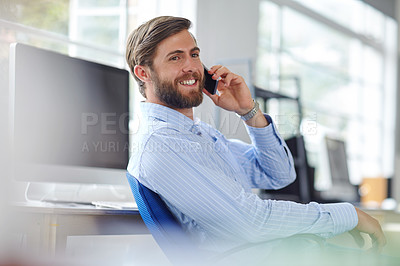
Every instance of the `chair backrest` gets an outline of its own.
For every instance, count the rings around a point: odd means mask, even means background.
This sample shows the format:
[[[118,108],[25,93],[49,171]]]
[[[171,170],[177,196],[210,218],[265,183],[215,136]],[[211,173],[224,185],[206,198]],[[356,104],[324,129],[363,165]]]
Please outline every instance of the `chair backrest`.
[[[170,211],[165,203],[158,194],[149,189],[143,185],[134,177],[127,172],[126,175],[136,202],[142,219],[157,243],[173,264],[181,264],[188,261],[186,259],[194,259],[193,257],[199,255],[195,246],[176,219]]]

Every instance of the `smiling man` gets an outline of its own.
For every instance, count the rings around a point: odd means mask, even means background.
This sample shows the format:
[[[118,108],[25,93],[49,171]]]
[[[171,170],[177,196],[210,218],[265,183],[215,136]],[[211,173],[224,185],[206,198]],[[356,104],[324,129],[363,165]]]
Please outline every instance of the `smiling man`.
[[[187,233],[200,248],[217,253],[249,243],[263,243],[300,234],[312,234],[324,237],[330,237],[350,230],[358,240],[360,231],[370,234],[379,249],[385,244],[385,239],[378,221],[347,203],[333,204],[299,204],[287,201],[262,200],[256,195],[251,193],[251,188],[279,189],[296,180],[293,159],[286,144],[279,134],[271,118],[260,111],[242,77],[231,72],[223,66],[213,66],[209,72],[216,79],[220,79],[218,86],[218,94],[210,95],[204,88],[204,77],[199,47],[189,30],[191,23],[188,19],[173,17],[158,17],[145,23],[132,32],[128,39],[126,54],[128,64],[139,85],[139,90],[147,101],[141,103],[142,118],[139,131],[134,135],[132,147],[134,147],[128,168],[129,173],[147,187],[160,195]],[[203,101],[203,92],[219,107],[236,113],[244,120],[252,143],[248,144],[235,140],[228,140],[217,130],[193,117],[193,109]],[[268,253],[261,251],[258,255],[262,258]],[[252,259],[258,256],[252,251]]]

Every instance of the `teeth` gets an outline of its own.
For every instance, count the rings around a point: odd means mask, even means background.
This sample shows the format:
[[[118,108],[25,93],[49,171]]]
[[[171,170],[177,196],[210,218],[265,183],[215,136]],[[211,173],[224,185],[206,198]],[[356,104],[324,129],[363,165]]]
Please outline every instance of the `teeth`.
[[[185,80],[180,82],[180,84],[185,85],[192,85],[196,82],[193,78],[192,80]]]

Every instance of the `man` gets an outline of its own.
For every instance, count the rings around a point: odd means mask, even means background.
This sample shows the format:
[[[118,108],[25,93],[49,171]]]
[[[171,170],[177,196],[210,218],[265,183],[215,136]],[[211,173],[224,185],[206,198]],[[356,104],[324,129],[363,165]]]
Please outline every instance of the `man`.
[[[199,48],[193,36],[188,32],[191,22],[183,18],[169,17],[157,17],[140,26],[129,36],[126,54],[128,64],[146,101],[141,104],[142,118],[140,122],[140,131],[135,135],[132,146],[134,150],[127,170],[144,185],[159,194],[193,240],[199,247],[217,252],[221,252],[248,243],[266,242],[300,234],[313,234],[324,237],[330,237],[350,230],[357,241],[361,240],[360,231],[370,235],[379,250],[385,245],[385,238],[378,222],[367,214],[347,203],[333,204],[300,204],[284,201],[263,200],[251,193],[251,188],[279,189],[294,181],[295,175],[292,156],[284,141],[279,135],[271,118],[261,113],[256,102],[252,99],[249,89],[242,78],[220,65],[214,66],[208,71],[215,79],[219,79],[218,90],[219,94],[211,95],[204,89],[204,77]],[[219,132],[208,125],[194,118],[192,109],[203,101],[203,93],[210,97],[216,105],[226,110],[234,112],[243,118],[252,141],[252,145],[234,140],[228,140]]]

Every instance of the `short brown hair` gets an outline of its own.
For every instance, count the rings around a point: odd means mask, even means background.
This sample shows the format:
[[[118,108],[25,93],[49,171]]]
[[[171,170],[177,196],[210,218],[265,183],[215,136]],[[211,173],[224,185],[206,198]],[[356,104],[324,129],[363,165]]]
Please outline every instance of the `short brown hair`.
[[[185,18],[168,16],[159,16],[141,25],[130,34],[127,41],[126,54],[126,59],[132,74],[138,83],[140,93],[146,98],[145,85],[134,73],[134,67],[137,65],[147,66],[152,68],[153,61],[158,44],[167,38],[184,30],[188,30],[191,25],[191,21]]]

